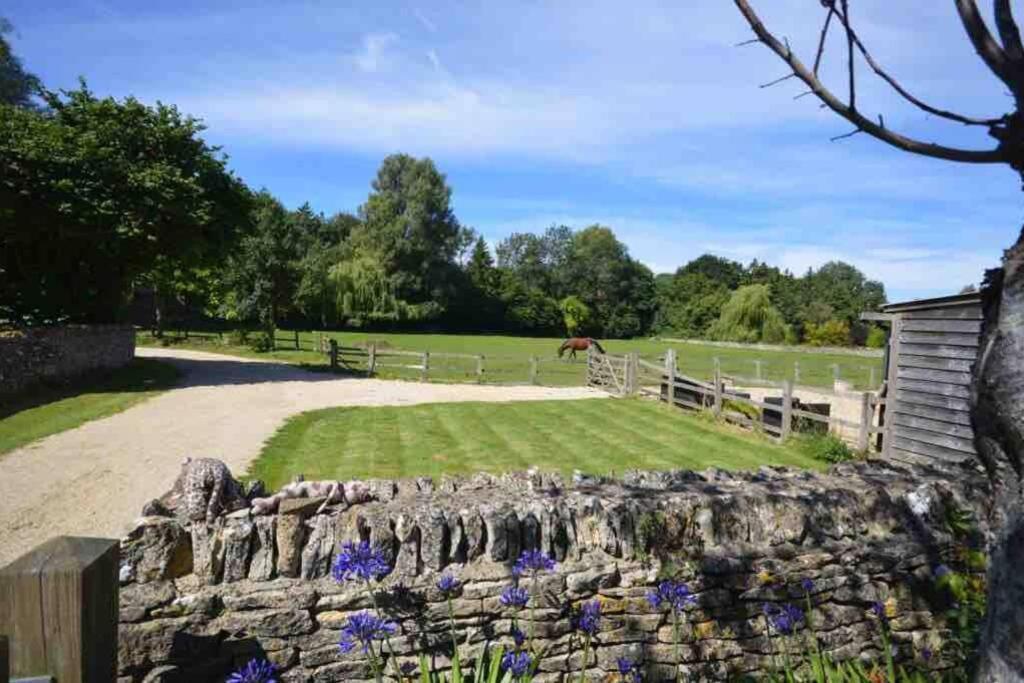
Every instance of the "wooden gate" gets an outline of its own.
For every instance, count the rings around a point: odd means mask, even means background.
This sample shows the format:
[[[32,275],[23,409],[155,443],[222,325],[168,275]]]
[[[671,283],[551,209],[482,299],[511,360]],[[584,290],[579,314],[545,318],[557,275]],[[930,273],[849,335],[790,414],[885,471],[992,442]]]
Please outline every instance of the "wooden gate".
[[[619,356],[604,354],[589,350],[587,357],[587,385],[604,390],[619,396],[625,396],[631,394],[633,390],[633,377],[635,377],[635,371],[631,371],[634,366],[630,355]]]

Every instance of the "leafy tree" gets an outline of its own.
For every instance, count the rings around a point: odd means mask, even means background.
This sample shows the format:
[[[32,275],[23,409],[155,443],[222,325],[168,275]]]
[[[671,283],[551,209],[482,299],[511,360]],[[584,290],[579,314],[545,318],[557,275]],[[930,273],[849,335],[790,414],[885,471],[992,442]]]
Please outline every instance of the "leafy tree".
[[[259,322],[272,340],[275,327],[292,306],[296,289],[300,280],[299,262],[306,244],[305,236],[296,229],[287,212],[280,202],[264,190],[257,194],[253,219],[254,229],[242,238],[228,265],[228,281],[234,292],[234,301],[238,317]]]
[[[867,336],[865,345],[870,348],[885,348],[887,339],[885,331],[880,327],[872,325],[870,328]]]
[[[711,327],[720,315],[722,307],[729,301],[730,291],[722,284],[714,281],[702,272],[687,272],[685,268],[680,268],[660,296],[661,320],[663,329],[673,334],[690,338],[699,338],[707,336]]]
[[[538,288],[527,286],[512,274],[502,271],[501,297],[507,323],[514,331],[530,334],[556,335],[561,332],[563,321],[562,314],[557,301]]]
[[[0,104],[0,239],[0,318],[25,323],[65,321],[100,322],[116,319],[132,285],[158,268],[161,278],[188,277],[192,269],[217,262],[249,219],[250,193],[227,169],[224,158],[201,139],[202,123],[167,105],[147,106],[131,98],[120,101],[95,97],[84,85],[79,90],[44,94],[47,109],[41,112]]]
[[[575,296],[569,296],[559,301],[559,306],[563,316],[564,325],[569,336],[576,336],[588,323],[590,319],[590,309],[580,299]]]
[[[373,190],[360,210],[361,223],[352,228],[351,243],[362,254],[374,254],[390,280],[396,296],[413,304],[436,302],[442,309],[451,299],[456,257],[464,247],[470,233],[460,225],[450,207],[451,190],[430,159],[417,159],[401,153],[384,159],[372,184]]]
[[[781,314],[771,303],[770,291],[767,285],[747,285],[736,290],[722,310],[720,318],[711,328],[710,335],[718,340],[754,343],[781,343],[786,341],[789,333]]]
[[[35,108],[32,96],[40,93],[41,87],[39,79],[34,75],[26,71],[18,57],[14,54],[11,46],[5,36],[13,33],[13,25],[7,20],[0,16],[0,104],[24,108]]]
[[[573,234],[571,229],[565,226],[551,226],[541,235],[529,233],[514,233],[500,243],[497,248],[498,268],[510,271],[528,286],[539,288],[556,298],[564,296],[573,286],[568,281],[567,265],[570,258],[573,241]]]
[[[719,284],[729,290],[734,290],[743,282],[745,275],[744,268],[740,263],[710,254],[705,254],[686,264],[681,270],[682,274],[697,274],[702,275],[712,282]]]

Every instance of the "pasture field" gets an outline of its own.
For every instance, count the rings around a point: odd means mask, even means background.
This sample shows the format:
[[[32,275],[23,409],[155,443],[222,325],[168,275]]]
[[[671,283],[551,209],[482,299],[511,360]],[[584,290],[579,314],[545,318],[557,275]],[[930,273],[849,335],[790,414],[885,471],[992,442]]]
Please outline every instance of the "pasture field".
[[[784,465],[821,469],[824,464],[810,457],[799,438],[781,446],[760,436],[676,410],[663,404],[636,399],[591,399],[574,401],[537,401],[498,403],[442,403],[413,406],[333,408],[302,413],[291,419],[265,444],[258,459],[250,466],[247,477],[262,479],[272,491],[301,474],[310,479],[387,478],[525,470],[533,466],[570,475],[574,469],[599,475],[631,469],[755,469],[762,465]]]
[[[294,331],[279,330],[276,335],[277,351],[258,353],[245,346],[225,345],[217,334],[190,332],[188,340],[182,339],[180,333],[168,333],[166,342],[190,348],[315,365],[327,365],[325,356],[316,352],[318,335],[336,339],[341,346],[366,346],[375,342],[381,354],[378,376],[385,378],[419,379],[421,360],[412,356],[385,357],[388,349],[432,353],[429,378],[436,381],[477,381],[476,360],[467,358],[445,358],[443,354],[485,355],[483,381],[501,383],[527,382],[530,378],[531,357],[537,357],[537,381],[541,384],[556,386],[580,385],[584,381],[585,364],[582,352],[575,362],[557,359],[557,350],[562,338],[519,337],[496,335],[463,335],[412,333],[342,332],[299,332],[299,350],[295,350]],[[832,387],[834,366],[838,364],[840,377],[861,389],[876,388],[881,380],[882,358],[813,352],[797,347],[784,351],[736,348],[645,339],[600,341],[608,352],[618,354],[635,351],[648,361],[657,362],[668,348],[676,349],[679,372],[700,378],[711,378],[716,356],[724,374],[742,378],[755,378],[758,360],[762,378],[777,381],[794,378],[799,363],[799,383],[807,386]],[[140,332],[137,339],[142,346],[159,343],[147,332]],[[874,367],[874,385],[870,384]]]
[[[82,378],[67,386],[44,386],[20,395],[0,406],[0,455],[47,436],[74,428],[88,421],[115,414],[141,402],[172,386],[180,375],[172,365],[150,359],[136,358],[129,365],[106,376],[94,376]]]

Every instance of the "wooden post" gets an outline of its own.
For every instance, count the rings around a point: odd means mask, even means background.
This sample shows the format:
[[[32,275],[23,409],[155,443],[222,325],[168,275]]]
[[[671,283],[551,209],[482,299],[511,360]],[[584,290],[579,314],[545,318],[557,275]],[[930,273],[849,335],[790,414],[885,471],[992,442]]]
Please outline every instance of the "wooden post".
[[[422,360],[421,381],[427,382],[429,373],[429,352],[426,351],[422,353]]]
[[[537,384],[538,366],[537,357],[530,355],[529,378],[529,383],[533,385],[533,384]]]
[[[0,683],[9,683],[10,662],[8,638],[4,635],[0,635]]]
[[[675,393],[675,379],[677,362],[675,349],[670,349],[666,350],[665,359],[665,373],[667,384],[667,401],[670,405],[674,405]]]
[[[755,375],[756,379],[761,380],[762,378],[762,372],[761,367],[762,361],[758,359],[754,359],[755,369]]]
[[[376,346],[375,342],[370,344],[369,351],[367,369],[367,375],[371,376],[375,373],[376,359]]]
[[[858,440],[858,449],[865,453],[868,449],[869,445],[870,425],[871,427],[873,413],[871,403],[871,395],[866,391],[862,393],[861,402],[861,410]]]
[[[476,360],[476,374],[478,383],[483,383],[484,373],[484,363],[485,355],[477,355]]]
[[[329,345],[330,367],[335,370],[338,366],[338,345],[336,340],[332,338],[333,339],[329,339]]]
[[[793,381],[795,385],[800,383],[800,366],[799,361],[794,361],[794,377]]]
[[[628,363],[628,371],[627,394],[634,395],[639,391],[639,353],[635,351],[629,353],[627,357]]]
[[[868,389],[873,389],[876,384],[876,370],[874,366],[869,367],[869,380]]]
[[[300,346],[299,331],[295,329],[294,334],[294,340],[295,348],[296,350],[300,350]]]
[[[838,363],[831,364],[833,371],[833,375],[834,381],[840,380],[840,367]]]
[[[783,391],[781,417],[781,428],[780,439],[783,443],[788,439],[792,430],[792,404],[793,384],[788,380],[783,381]]]
[[[717,417],[721,415],[723,407],[723,391],[721,371],[719,358],[715,356],[714,361],[713,379],[714,389],[714,395],[713,414]]]
[[[49,675],[62,683],[108,683],[117,679],[117,655],[119,603],[119,541],[94,538],[56,537],[39,546],[0,570],[0,631],[9,637],[10,675],[17,678]]]

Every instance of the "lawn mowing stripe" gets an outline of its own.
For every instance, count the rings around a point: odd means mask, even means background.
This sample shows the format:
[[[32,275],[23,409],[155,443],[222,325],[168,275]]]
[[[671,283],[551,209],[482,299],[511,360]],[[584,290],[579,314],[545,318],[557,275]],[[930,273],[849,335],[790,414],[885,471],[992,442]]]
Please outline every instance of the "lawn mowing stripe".
[[[642,455],[630,464],[639,469],[651,469],[645,464],[641,464],[645,460],[659,460],[679,467],[675,462],[668,460],[666,455],[661,455],[666,449],[666,444],[657,437],[650,434],[658,434],[657,430],[650,432],[638,430],[622,412],[628,411],[631,406],[625,400],[620,404],[617,400],[614,409],[605,411],[594,419],[601,419],[604,425],[617,427],[607,432],[615,435],[614,443],[620,444],[620,448],[624,453],[633,454],[639,451]],[[642,456],[645,452],[650,455],[646,458]]]
[[[582,405],[590,400],[546,402],[542,405],[544,412],[532,414],[522,425],[536,431],[543,440],[548,454],[557,453],[563,456],[571,454],[579,469],[589,470],[589,455],[595,448],[581,448],[581,444],[597,442],[606,443],[598,434],[589,432],[585,427],[578,411],[585,410]],[[542,462],[528,462],[527,466],[536,466],[546,470],[553,469]],[[579,438],[572,438],[571,434],[576,434]]]

